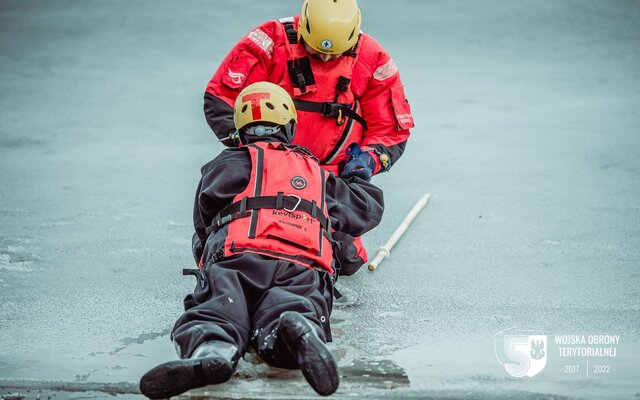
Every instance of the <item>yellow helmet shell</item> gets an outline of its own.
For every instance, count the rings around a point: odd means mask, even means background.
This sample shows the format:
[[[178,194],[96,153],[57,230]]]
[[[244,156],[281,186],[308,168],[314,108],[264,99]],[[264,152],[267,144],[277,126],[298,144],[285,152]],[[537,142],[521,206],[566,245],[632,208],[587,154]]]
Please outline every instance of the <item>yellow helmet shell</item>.
[[[275,84],[268,82],[257,82],[248,86],[242,90],[236,99],[234,106],[234,111],[233,116],[236,129],[239,130],[250,124],[258,122],[264,122],[279,125],[286,125],[293,121],[297,122],[297,112],[291,97],[283,88]]]
[[[302,7],[298,28],[298,34],[310,47],[319,52],[327,54],[340,54],[352,48],[357,43],[360,31],[361,21],[361,14],[356,0],[306,0]]]

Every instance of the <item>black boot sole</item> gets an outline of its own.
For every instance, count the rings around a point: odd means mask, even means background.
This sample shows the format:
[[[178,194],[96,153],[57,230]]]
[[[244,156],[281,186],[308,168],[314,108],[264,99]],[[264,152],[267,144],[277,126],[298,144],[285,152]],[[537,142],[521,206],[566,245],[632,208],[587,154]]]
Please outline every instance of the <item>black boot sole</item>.
[[[324,343],[316,334],[313,327],[301,314],[294,312],[286,312],[282,314],[280,321],[280,336],[287,346],[289,350],[294,356],[305,378],[310,385],[318,394],[326,396],[332,394],[338,389],[339,383],[339,376],[336,362],[333,356]]]
[[[200,359],[187,359],[168,362],[160,365],[147,372],[141,379],[140,384],[140,391],[146,396],[152,399],[164,399],[181,394],[191,389],[197,388],[212,384],[217,384],[225,382],[229,380],[234,371],[233,366],[224,360],[216,358],[204,358]]]

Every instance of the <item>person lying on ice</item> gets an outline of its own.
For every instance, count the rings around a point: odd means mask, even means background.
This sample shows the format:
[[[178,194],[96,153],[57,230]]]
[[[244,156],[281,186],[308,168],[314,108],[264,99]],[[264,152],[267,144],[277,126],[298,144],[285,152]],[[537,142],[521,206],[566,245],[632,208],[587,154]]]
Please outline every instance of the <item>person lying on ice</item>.
[[[329,322],[332,304],[334,268],[331,234],[333,230],[359,236],[372,229],[380,222],[384,208],[382,190],[355,176],[342,179],[323,169],[307,149],[292,144],[297,118],[295,107],[288,93],[278,85],[260,81],[246,87],[235,100],[233,119],[243,146],[228,148],[202,168],[202,177],[197,190],[194,209],[195,239],[194,249],[201,268],[195,271],[198,281],[195,291],[185,297],[185,312],[176,322],[171,336],[179,352],[180,360],[167,362],[152,369],[143,376],[140,383],[141,392],[151,398],[167,398],[197,387],[225,382],[230,379],[240,358],[251,344],[263,361],[276,368],[301,369],[311,387],[322,396],[337,391],[339,380],[336,361],[324,343],[332,339]]]

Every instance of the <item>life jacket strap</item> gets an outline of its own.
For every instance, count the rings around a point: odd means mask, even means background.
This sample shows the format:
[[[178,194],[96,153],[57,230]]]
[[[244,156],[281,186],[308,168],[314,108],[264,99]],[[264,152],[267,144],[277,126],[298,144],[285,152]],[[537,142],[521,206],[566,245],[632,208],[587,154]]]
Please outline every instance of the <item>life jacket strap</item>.
[[[289,43],[294,45],[298,43],[298,34],[294,27],[294,23],[291,21],[292,22],[286,21],[288,22],[283,22],[283,24]]]
[[[364,130],[368,129],[366,121],[363,117],[353,110],[352,110],[348,104],[329,102],[317,102],[298,99],[293,99],[297,110],[320,113],[324,116],[338,118],[340,115],[352,118],[358,122],[363,126]]]
[[[213,219],[211,224],[205,230],[207,235],[218,230],[223,226],[236,219],[248,217],[251,215],[250,210],[266,209],[280,209],[288,212],[301,211],[308,214],[319,222],[324,231],[328,231],[330,222],[323,214],[318,212],[318,207],[316,202],[312,202],[293,195],[285,195],[280,191],[277,196],[260,196],[250,198],[246,197],[226,207]]]

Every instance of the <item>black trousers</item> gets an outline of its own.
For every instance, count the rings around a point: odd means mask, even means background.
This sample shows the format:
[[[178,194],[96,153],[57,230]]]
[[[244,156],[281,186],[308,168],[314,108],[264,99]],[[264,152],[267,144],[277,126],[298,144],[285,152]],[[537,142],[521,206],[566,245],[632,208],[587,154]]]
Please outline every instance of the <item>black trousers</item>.
[[[223,341],[237,346],[241,356],[251,344],[260,356],[272,366],[283,368],[297,368],[297,364],[277,335],[279,316],[286,311],[296,311],[304,315],[317,328],[318,336],[326,341],[331,341],[329,321],[331,312],[333,289],[331,277],[328,273],[315,270],[290,262],[250,253],[246,253],[205,265],[202,270],[196,272],[198,282],[194,292],[185,297],[185,312],[177,321],[171,336],[179,349],[181,358],[188,358],[201,343],[208,341]]]

